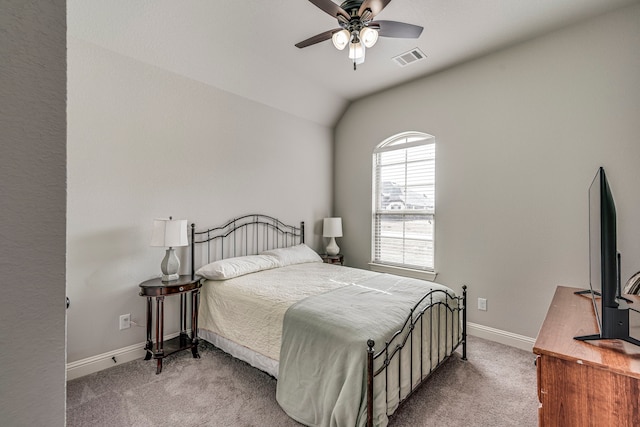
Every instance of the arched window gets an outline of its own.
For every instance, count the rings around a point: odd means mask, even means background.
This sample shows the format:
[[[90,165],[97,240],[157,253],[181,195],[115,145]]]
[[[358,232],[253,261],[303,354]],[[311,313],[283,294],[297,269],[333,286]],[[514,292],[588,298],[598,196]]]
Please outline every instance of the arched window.
[[[373,205],[372,264],[377,265],[392,266],[434,272],[435,191],[435,138],[431,135],[418,132],[405,132],[394,136],[384,141],[373,152]]]

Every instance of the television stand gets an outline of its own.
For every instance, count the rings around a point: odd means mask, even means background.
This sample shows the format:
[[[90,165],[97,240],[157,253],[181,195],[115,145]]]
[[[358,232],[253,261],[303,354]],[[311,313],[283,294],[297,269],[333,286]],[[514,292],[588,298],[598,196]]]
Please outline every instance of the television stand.
[[[640,341],[630,336],[630,327],[629,308],[611,307],[602,307],[600,322],[601,321],[600,333],[580,336],[575,336],[574,339],[584,341],[615,339],[625,341],[640,347]]]
[[[635,345],[640,347],[640,340],[631,337],[611,338],[605,338],[598,334],[594,334],[592,335],[579,336],[573,338],[582,341],[602,340],[607,339],[618,339]]]
[[[637,346],[640,347],[640,341],[630,336],[629,335],[629,308],[603,307],[602,318],[606,317],[608,322],[603,324],[599,334],[583,335],[575,337],[574,338],[580,341],[613,340],[622,340]]]

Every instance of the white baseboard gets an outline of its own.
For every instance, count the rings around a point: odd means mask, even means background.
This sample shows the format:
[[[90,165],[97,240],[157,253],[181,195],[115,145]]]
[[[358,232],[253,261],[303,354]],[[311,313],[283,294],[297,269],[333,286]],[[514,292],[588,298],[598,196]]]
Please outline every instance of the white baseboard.
[[[497,329],[475,323],[467,322],[467,333],[470,335],[507,345],[527,351],[532,352],[535,342],[535,338],[532,338],[517,334]]]
[[[146,352],[145,347],[146,341],[123,348],[115,350],[66,364],[67,381],[71,380],[96,372],[112,367],[118,364],[124,363],[138,359],[144,359]],[[166,341],[179,335],[179,331],[173,334],[165,336],[164,340]]]
[[[144,358],[146,352],[144,348],[147,342],[143,342],[123,348],[66,364],[67,380],[75,379],[102,370],[109,368],[118,364]],[[467,325],[467,334],[507,345],[531,352],[536,339],[521,335],[469,322]],[[178,336],[179,332],[165,336],[165,341]]]

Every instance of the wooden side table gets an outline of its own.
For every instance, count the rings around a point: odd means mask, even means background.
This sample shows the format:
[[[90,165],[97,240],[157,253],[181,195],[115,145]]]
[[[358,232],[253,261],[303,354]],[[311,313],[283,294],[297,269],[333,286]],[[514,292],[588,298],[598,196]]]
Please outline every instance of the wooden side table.
[[[198,311],[201,283],[201,278],[197,276],[181,275],[177,280],[162,282],[160,278],[152,279],[139,284],[140,290],[139,295],[147,298],[147,339],[145,348],[146,352],[145,360],[157,359],[157,369],[156,374],[160,374],[162,370],[162,360],[169,355],[182,350],[191,349],[194,358],[199,358],[197,328]],[[164,343],[164,297],[172,295],[180,295],[180,335]],[[191,338],[187,332],[187,295],[190,291],[191,295]],[[153,307],[152,298],[156,299],[155,351],[152,333],[152,315]]]
[[[322,259],[324,263],[333,264],[337,264],[344,265],[344,255],[340,254],[336,255],[320,254],[320,256]]]

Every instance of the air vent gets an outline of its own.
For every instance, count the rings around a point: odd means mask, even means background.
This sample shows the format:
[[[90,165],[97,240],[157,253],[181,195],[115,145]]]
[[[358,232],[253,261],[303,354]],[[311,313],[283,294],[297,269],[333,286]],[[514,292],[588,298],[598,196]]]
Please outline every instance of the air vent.
[[[402,67],[405,67],[409,65],[425,59],[426,55],[418,48],[416,48],[409,51],[392,58],[396,63]]]

